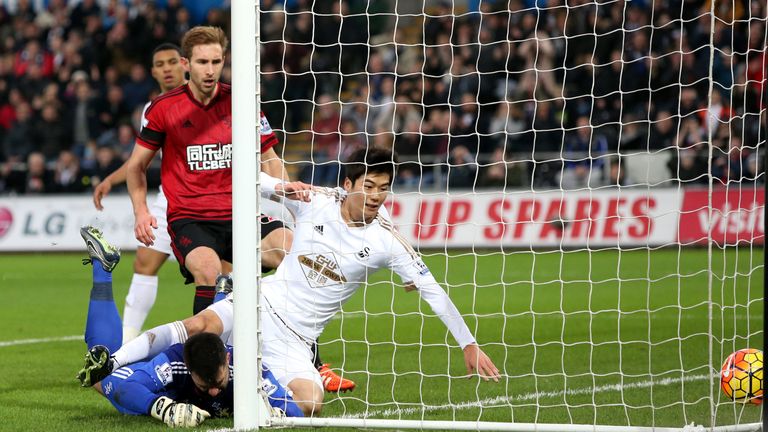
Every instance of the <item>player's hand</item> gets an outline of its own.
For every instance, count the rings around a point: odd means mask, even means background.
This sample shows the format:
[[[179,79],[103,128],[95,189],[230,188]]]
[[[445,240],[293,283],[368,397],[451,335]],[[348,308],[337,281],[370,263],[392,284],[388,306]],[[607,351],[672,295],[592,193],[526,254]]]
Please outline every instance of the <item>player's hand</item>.
[[[468,374],[471,375],[476,371],[484,380],[488,381],[492,378],[497,383],[500,377],[498,369],[490,359],[480,348],[477,344],[470,344],[463,349],[464,353],[464,359]]]
[[[211,416],[207,411],[203,410],[192,404],[182,403],[178,403],[171,399],[165,396],[161,396],[152,405],[150,414],[155,418],[163,422],[172,428],[179,427],[197,427],[206,419]]]
[[[275,188],[278,194],[289,199],[306,202],[311,202],[311,193],[313,189],[313,186],[299,181],[292,182],[280,183]]]
[[[109,180],[105,179],[98,184],[94,189],[93,196],[93,201],[95,206],[97,210],[103,210],[102,200],[111,190],[112,185]]]
[[[148,247],[153,244],[155,237],[153,230],[158,228],[157,219],[148,212],[141,212],[136,215],[134,232],[136,239]]]

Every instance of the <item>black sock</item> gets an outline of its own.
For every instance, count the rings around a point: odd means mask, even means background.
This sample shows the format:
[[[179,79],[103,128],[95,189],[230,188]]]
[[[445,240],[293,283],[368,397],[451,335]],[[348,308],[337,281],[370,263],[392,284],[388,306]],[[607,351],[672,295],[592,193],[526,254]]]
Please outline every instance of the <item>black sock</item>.
[[[197,314],[206,308],[213,303],[215,293],[214,286],[197,286],[196,289],[193,306],[193,314]]]
[[[314,366],[319,370],[322,366],[322,362],[320,358],[319,351],[318,340],[316,340],[312,345],[311,350],[312,348]]]

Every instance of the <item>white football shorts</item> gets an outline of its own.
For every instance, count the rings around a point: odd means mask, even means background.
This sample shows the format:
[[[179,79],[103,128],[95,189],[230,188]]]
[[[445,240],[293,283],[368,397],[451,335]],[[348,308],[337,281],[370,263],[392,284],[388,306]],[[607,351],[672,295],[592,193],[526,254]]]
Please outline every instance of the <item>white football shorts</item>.
[[[268,306],[261,315],[262,345],[262,361],[270,370],[281,385],[285,387],[296,378],[312,380],[319,388],[323,388],[322,381],[318,371],[314,366],[311,342],[300,336],[287,326]],[[234,309],[232,299],[232,292],[225,299],[217,302],[207,308],[217,314],[223,325],[222,340],[231,345],[234,314]]]
[[[161,186],[155,198],[149,207],[150,213],[156,218],[158,227],[154,232],[155,237],[154,244],[148,248],[167,255],[175,261],[175,256],[172,251],[171,246],[171,240],[168,232],[167,215],[167,200]],[[142,243],[137,241],[138,245],[142,247],[147,247]]]

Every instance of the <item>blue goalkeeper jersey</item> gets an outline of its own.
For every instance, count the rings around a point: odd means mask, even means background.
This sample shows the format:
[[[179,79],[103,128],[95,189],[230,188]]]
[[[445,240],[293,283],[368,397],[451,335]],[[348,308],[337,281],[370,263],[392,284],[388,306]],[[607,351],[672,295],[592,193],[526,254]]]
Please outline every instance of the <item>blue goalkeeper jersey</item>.
[[[183,360],[183,344],[175,344],[149,361],[135,363],[119,368],[101,382],[103,393],[119,412],[131,415],[149,415],[151,407],[159,397],[166,396],[178,402],[190,403],[209,412],[214,417],[226,417],[232,415],[233,401],[233,370],[232,366],[233,350],[231,346],[227,346],[230,362],[229,367],[230,381],[228,386],[215,397],[199,390],[195,385]],[[284,388],[274,378],[268,369],[262,369],[263,382],[262,387],[268,395],[270,404],[281,409],[289,416],[302,416],[301,411]]]

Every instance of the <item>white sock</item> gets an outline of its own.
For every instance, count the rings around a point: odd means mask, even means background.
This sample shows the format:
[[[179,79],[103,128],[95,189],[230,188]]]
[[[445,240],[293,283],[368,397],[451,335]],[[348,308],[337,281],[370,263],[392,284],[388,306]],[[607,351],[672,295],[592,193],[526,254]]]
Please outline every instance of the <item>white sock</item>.
[[[115,369],[125,365],[152,358],[172,345],[179,343],[184,343],[188,338],[186,330],[181,321],[177,321],[166,324],[150,329],[131,341],[123,345],[118,351],[113,354]]]
[[[156,299],[158,284],[158,276],[151,276],[134,273],[125,303],[123,318],[123,344],[127,343],[138,336],[141,332],[142,327]]]

